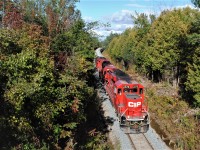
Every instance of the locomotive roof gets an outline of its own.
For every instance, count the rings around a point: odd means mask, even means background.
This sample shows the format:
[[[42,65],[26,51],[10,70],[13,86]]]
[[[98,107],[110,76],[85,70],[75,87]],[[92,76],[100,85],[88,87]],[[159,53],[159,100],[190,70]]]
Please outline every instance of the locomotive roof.
[[[119,69],[115,69],[114,72],[118,77],[129,77],[129,75]]]
[[[127,83],[131,83],[132,81],[131,77],[127,74],[119,69],[116,69],[112,72],[121,80],[125,80]]]
[[[110,64],[104,67],[106,68],[104,69],[108,68],[106,69],[112,68],[116,68],[114,65]]]
[[[127,80],[120,80],[122,79],[119,80],[115,83],[117,87],[122,86],[120,85],[125,85],[136,84],[140,84],[138,82],[131,80],[130,81],[130,82],[125,81]]]

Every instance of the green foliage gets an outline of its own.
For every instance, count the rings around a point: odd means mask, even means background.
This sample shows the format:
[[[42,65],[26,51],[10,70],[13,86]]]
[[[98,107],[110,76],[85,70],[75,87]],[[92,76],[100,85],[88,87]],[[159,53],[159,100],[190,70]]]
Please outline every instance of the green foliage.
[[[88,33],[90,32],[86,30],[85,29],[85,22],[84,24],[83,20],[79,20],[74,23],[74,24],[68,31],[58,35],[53,41],[51,47],[51,48],[53,52],[65,52],[69,55],[76,54],[74,53],[79,53],[81,56],[86,58],[93,59],[94,53],[94,49],[99,46],[99,43],[96,37],[94,37]]]
[[[178,64],[176,64],[180,59],[180,52],[181,50],[179,46],[179,41],[186,36],[188,30],[188,26],[194,18],[188,18],[187,14],[190,12],[195,14],[195,11],[192,10],[188,8],[187,8],[183,10],[174,10],[174,11],[163,14],[153,23],[148,36],[149,46],[149,52],[148,50],[149,60],[153,71],[154,70],[160,70],[161,72],[165,69],[170,69]]]
[[[193,66],[189,65],[188,74],[188,76],[186,84],[186,90],[190,90],[194,93],[193,97],[195,100],[195,104],[196,106],[200,106],[200,89],[199,91],[200,87],[200,62],[199,61],[197,66],[196,64],[191,65]]]
[[[4,29],[0,30],[0,42],[1,40],[0,47],[0,52],[1,56],[5,56],[9,54],[15,54],[19,52],[21,52],[21,48],[19,44],[18,43],[19,37],[17,33],[15,33],[17,32],[11,29],[12,30],[2,30]]]
[[[198,0],[191,0],[192,2],[196,7],[200,7],[200,1]]]
[[[90,35],[85,29],[84,23],[81,20],[66,32],[57,36],[56,37],[52,45],[52,49],[53,53],[48,50],[48,44],[40,26],[33,24],[24,26],[21,30],[0,30],[0,36],[1,40],[0,44],[2,48],[0,61],[1,67],[0,82],[1,80],[1,90],[0,94],[2,106],[0,120],[0,130],[2,134],[0,136],[0,147],[5,147],[9,149],[20,147],[24,149],[53,149],[62,147],[63,149],[65,146],[65,142],[72,138],[75,139],[77,135],[78,126],[86,121],[87,116],[85,112],[86,107],[90,101],[94,98],[95,93],[93,88],[88,86],[91,81],[92,74],[94,53],[93,49],[99,44],[96,38]],[[63,71],[56,70],[55,66],[56,62],[53,56],[61,53],[62,52],[67,52],[64,63]],[[9,46],[13,43],[13,47]],[[5,141],[11,141],[8,143]]]
[[[118,36],[114,37],[108,46],[107,50],[109,55],[115,60],[119,62],[128,62],[128,64],[133,63],[135,68],[141,73],[145,74],[148,78],[158,82],[163,80],[173,84],[175,86],[179,84],[185,85],[187,87],[183,87],[188,91],[188,93],[194,95],[194,102],[199,100],[199,91],[196,90],[196,85],[199,85],[198,77],[199,71],[199,20],[200,14],[198,10],[189,8],[188,7],[183,9],[178,9],[163,11],[157,19],[154,15],[137,14],[133,16],[133,23],[136,25],[131,29],[126,30],[125,32]],[[187,92],[181,91],[185,94]]]
[[[93,131],[90,131],[90,138],[85,146],[85,149],[89,149],[102,150],[108,150],[109,148],[107,144],[105,142],[106,140],[104,136],[100,133],[94,131],[96,133],[92,133]]]
[[[133,22],[135,26],[134,28],[137,30],[137,34],[136,36],[138,41],[140,41],[146,34],[149,30],[150,26],[154,21],[155,19],[155,15],[150,14],[149,16],[143,13],[139,14],[140,13],[136,13],[136,16],[132,16]]]
[[[73,34],[68,32],[67,32],[63,34],[60,34],[56,37],[52,43],[51,48],[53,52],[60,52],[64,51],[68,54],[66,55],[72,55],[73,51],[73,46],[75,43],[73,42],[75,42],[73,38]]]
[[[40,0],[26,0],[12,1],[6,1],[5,14],[0,18],[4,20],[3,26],[9,28],[0,28],[0,35],[0,104],[0,149],[62,149],[75,146],[78,139],[81,124],[86,124],[88,117],[86,109],[91,101],[95,99],[95,91],[90,85],[94,86],[92,73],[93,69],[94,49],[99,48],[99,42],[96,36],[89,31],[96,26],[96,23],[90,24],[86,24],[80,17],[80,13],[75,7],[76,0],[52,0],[48,1]],[[93,147],[99,147],[104,136],[100,133],[86,142],[94,142]]]
[[[193,20],[190,30],[190,33],[187,37],[185,41],[185,44],[187,48],[188,46],[188,51],[184,52],[186,53],[184,59],[188,61],[185,64],[187,70],[187,73],[185,85],[186,90],[190,93],[192,93],[194,99],[194,103],[196,106],[200,106],[200,93],[199,89],[200,77],[200,56],[200,47],[199,49],[200,41],[200,23],[199,19],[195,19],[197,20]]]
[[[124,37],[123,35],[120,43],[123,43],[122,47],[121,45],[122,50],[121,52],[121,56],[123,59],[123,60],[127,62],[130,61],[132,62],[132,56],[133,54],[131,50],[135,43],[134,42],[134,36],[132,36],[132,32],[129,31],[131,30],[126,30],[124,33]]]
[[[187,103],[186,102],[179,99],[161,95],[160,96],[154,93],[159,90],[154,87],[154,91],[152,90],[148,90],[147,93],[149,105],[149,107],[151,114],[151,118],[153,118],[153,122],[160,123],[158,124],[160,125],[155,127],[162,132],[166,136],[164,137],[170,140],[169,144],[172,143],[175,149],[198,149],[199,145],[199,141],[200,137],[198,132],[199,128],[198,124],[199,124],[198,120],[194,118],[195,117],[190,114],[190,109]]]
[[[140,51],[141,52],[144,54],[144,47],[138,47],[138,45],[143,45],[146,43],[141,43],[142,39],[146,37],[145,36],[149,30],[151,23],[153,23],[154,19],[153,15],[148,16],[144,14],[140,14],[136,13],[136,16],[131,16],[133,17],[133,21],[135,25],[136,26],[132,29],[127,29],[121,36],[117,36],[113,38],[109,45],[107,49],[109,54],[111,55],[111,57],[118,61],[123,61],[121,62],[125,63],[125,67],[126,67],[130,66],[127,64],[133,63],[138,64],[138,68],[142,68],[140,64],[144,64],[145,63],[141,61],[145,58],[141,55]],[[151,18],[151,21],[149,21],[149,18]]]
[[[113,38],[118,36],[120,35],[116,33],[112,33],[112,31],[109,36],[105,37],[107,38],[102,42],[102,44],[105,49],[108,48],[109,43],[111,42]]]

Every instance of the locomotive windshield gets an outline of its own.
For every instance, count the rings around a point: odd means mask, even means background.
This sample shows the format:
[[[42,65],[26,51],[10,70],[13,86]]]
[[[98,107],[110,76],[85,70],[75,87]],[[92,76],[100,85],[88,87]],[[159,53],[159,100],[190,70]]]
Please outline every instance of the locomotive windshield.
[[[129,99],[136,99],[140,98],[140,96],[136,94],[126,94],[126,97]]]
[[[138,92],[138,88],[139,87],[135,86],[132,88],[124,88],[124,92],[127,93],[137,93]]]

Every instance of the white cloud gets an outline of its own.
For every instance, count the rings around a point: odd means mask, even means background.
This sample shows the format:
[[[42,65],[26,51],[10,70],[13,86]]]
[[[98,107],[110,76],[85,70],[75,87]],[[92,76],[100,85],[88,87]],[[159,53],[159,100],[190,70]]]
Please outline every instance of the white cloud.
[[[93,30],[93,32],[94,32],[100,36],[100,38],[98,39],[103,40],[112,33],[118,33],[119,34],[123,32],[116,30],[111,29],[113,30]]]
[[[121,10],[112,14],[105,16],[101,19],[99,20],[104,20],[104,23],[110,23],[111,26],[109,27],[100,27],[97,29],[93,29],[93,32],[97,33],[100,36],[104,37],[104,38],[110,34],[111,32],[114,33],[121,33],[127,29],[127,28],[131,28],[134,26],[132,16],[135,15],[135,12],[141,13],[145,13],[146,15],[153,14],[157,16],[159,16],[162,11],[166,9],[173,10],[171,9],[178,8],[183,8],[188,7],[193,8],[195,7],[191,4],[192,5],[185,5],[179,6],[172,4],[168,4],[168,0],[163,0],[162,3],[159,1],[155,1],[151,3],[144,3],[144,5],[136,4],[136,1],[140,1],[138,0],[129,0],[128,4],[125,5],[130,7],[129,8],[135,11],[127,10]],[[88,16],[83,18],[86,22],[88,22],[97,21],[91,17]],[[149,2],[152,0],[144,0],[143,1]]]
[[[121,32],[121,33],[128,28],[134,27],[133,26],[133,24],[114,24],[109,28],[106,29],[109,30],[113,30]]]
[[[193,9],[194,9],[196,8],[192,5],[183,5],[181,6],[176,6],[176,8],[182,8],[189,7]]]
[[[106,22],[110,23],[111,26],[105,27],[101,27],[91,30],[94,32],[100,36],[101,36],[101,39],[105,39],[105,37],[109,35],[111,33],[117,33],[119,34],[126,30],[127,28],[131,28],[135,25],[133,25],[133,21],[131,16],[135,14],[135,12],[128,10],[121,10],[121,11],[113,13],[113,14],[109,16],[105,16],[102,20],[104,20]],[[85,17],[83,18],[86,22],[90,22],[95,20],[90,17]]]
[[[100,36],[104,38],[100,38],[103,39],[111,33],[117,33],[119,34],[125,31],[126,29],[131,28],[134,26],[132,17],[130,16],[135,15],[135,13],[134,11],[126,10],[121,10],[121,11],[113,13],[112,15],[103,17],[102,21],[103,20],[111,25],[112,26],[104,27],[100,27],[96,29],[91,30]],[[89,22],[94,21],[91,17],[85,17],[84,20]],[[152,13],[148,11],[144,12],[148,15],[148,14],[152,14]]]
[[[98,34],[100,36],[106,37],[107,36],[112,32],[113,33],[119,33],[120,35],[121,31],[113,30],[108,30],[110,31],[104,30],[94,30],[94,32]]]
[[[130,24],[112,24],[112,26],[110,27],[100,28],[92,31],[94,32],[100,36],[101,38],[99,39],[103,40],[107,37],[106,36],[110,35],[112,33],[116,33],[120,34],[124,31],[129,28],[132,28],[133,27],[133,23],[132,25]]]
[[[131,15],[135,14],[134,13],[133,11],[127,10],[122,10],[119,12],[115,12],[117,13],[112,14],[112,16],[108,18],[108,17],[108,16],[104,18],[107,18],[107,21],[108,19],[111,23],[126,24],[132,24],[133,23],[132,20]]]

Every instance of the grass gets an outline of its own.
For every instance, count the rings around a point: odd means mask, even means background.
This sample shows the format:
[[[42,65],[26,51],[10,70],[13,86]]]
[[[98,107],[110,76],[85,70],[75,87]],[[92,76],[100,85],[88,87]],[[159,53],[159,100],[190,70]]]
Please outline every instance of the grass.
[[[186,150],[192,149],[190,150],[196,149],[200,149],[200,142],[199,144],[200,138],[200,128],[199,123],[200,123],[198,119],[192,115],[186,115],[187,111],[191,109],[188,104],[184,101],[179,99],[175,99],[171,97],[163,96],[152,95],[152,91],[148,92],[150,93],[147,92],[150,111],[151,117],[158,123],[160,128],[164,131],[170,141],[174,143],[174,145],[173,149],[188,149]]]

